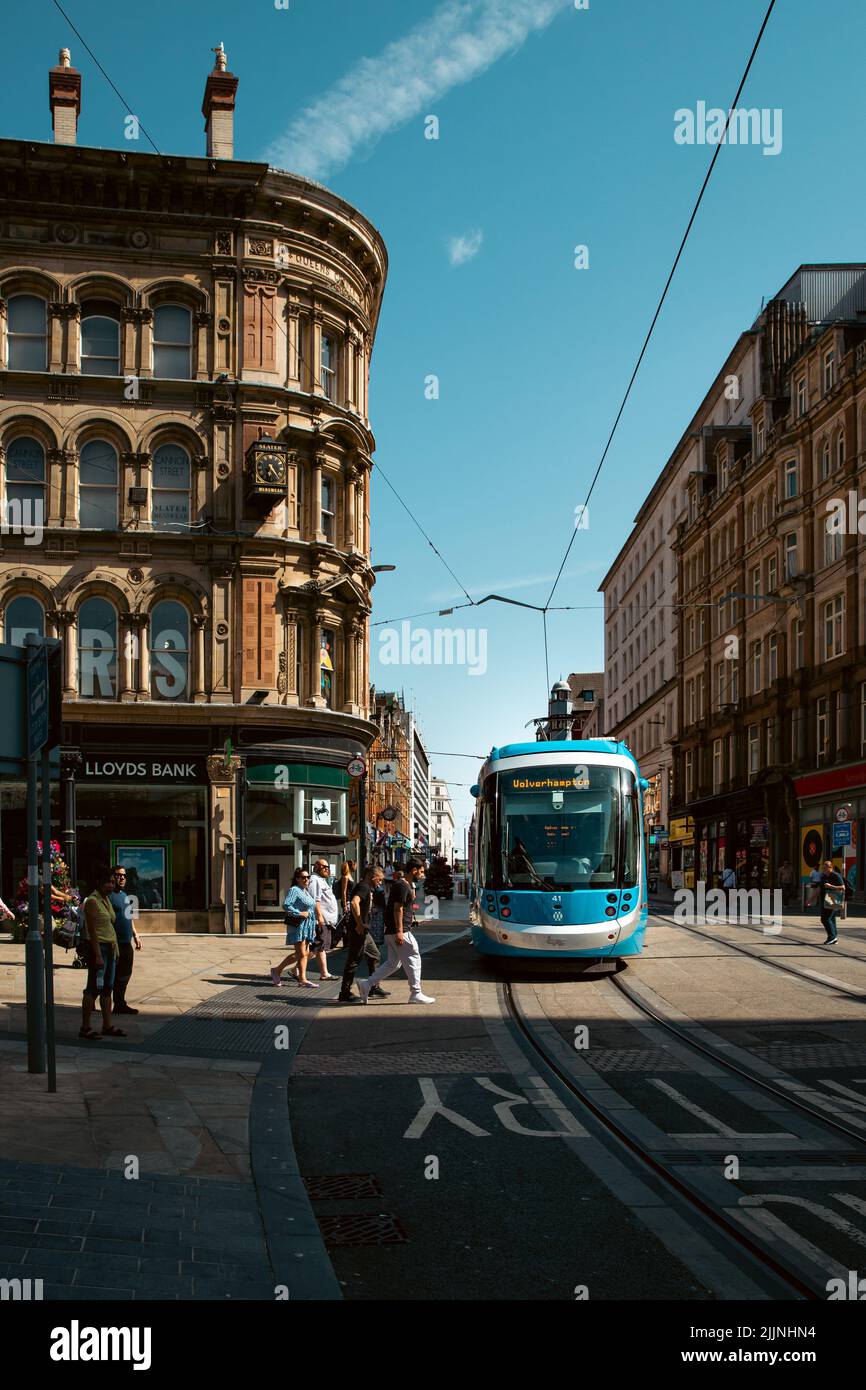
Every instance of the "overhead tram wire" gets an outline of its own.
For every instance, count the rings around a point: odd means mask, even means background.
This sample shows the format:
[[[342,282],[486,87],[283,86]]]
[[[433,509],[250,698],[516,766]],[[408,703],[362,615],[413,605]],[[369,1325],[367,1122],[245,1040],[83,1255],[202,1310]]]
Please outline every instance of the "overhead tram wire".
[[[80,32],[59,3],[59,0],[51,0],[63,17],[96,65],[126,110],[128,114],[132,114],[132,107],[125,99]],[[136,117],[139,129],[143,132],[146,138],[157,154],[161,157],[162,153],[139,118]]]
[[[586,497],[584,507],[588,506],[640,368],[694,223],[728,130],[730,120],[744,87],[777,0],[770,0],[769,4],[732,103],[727,114],[722,138],[716,146],[697,198],[630,378]],[[548,608],[554,595],[577,533],[578,528],[574,528],[554,583],[544,607]]]

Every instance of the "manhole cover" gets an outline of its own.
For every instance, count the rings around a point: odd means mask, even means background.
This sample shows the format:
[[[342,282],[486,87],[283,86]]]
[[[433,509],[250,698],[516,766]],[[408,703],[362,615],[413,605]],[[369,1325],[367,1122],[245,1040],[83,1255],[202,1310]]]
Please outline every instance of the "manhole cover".
[[[372,1215],[340,1215],[319,1217],[318,1221],[325,1245],[329,1247],[373,1245],[388,1245],[407,1242],[407,1238],[398,1220],[389,1214]]]
[[[374,1174],[339,1174],[337,1175],[305,1177],[304,1181],[309,1198],[314,1201],[378,1197],[383,1194]]]

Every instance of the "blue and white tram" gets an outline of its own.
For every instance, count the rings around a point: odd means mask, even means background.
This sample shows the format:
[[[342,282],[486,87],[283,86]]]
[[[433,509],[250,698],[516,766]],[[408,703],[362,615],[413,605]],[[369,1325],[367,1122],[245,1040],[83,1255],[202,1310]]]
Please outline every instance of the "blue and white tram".
[[[640,954],[647,922],[647,862],[643,826],[642,793],[647,784],[627,746],[609,739],[512,744],[492,750],[471,793],[477,798],[470,914],[472,945],[484,955],[529,958],[578,958],[591,962]]]

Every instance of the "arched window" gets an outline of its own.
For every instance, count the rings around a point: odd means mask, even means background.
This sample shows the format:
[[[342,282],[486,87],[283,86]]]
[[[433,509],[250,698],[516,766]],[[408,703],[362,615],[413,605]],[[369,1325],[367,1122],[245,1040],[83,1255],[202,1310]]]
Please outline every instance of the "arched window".
[[[8,603],[5,610],[5,625],[4,638],[5,642],[15,646],[23,646],[25,637],[31,633],[42,638],[45,634],[45,619],[43,607],[36,598],[26,595],[19,595]]]
[[[178,445],[169,443],[161,446],[155,452],[153,458],[152,501],[152,525],[157,529],[188,528],[190,520],[190,491],[191,471],[190,458],[185,449]]]
[[[176,600],[164,600],[155,605],[150,618],[151,694],[152,699],[183,701],[190,699],[190,620],[188,610]]]
[[[44,522],[46,466],[44,446],[36,439],[28,436],[19,436],[10,442],[7,449],[5,474],[6,524],[11,528],[20,528],[25,525]]]
[[[845,458],[845,438],[844,431],[840,430],[837,436],[836,445],[836,451],[835,468],[840,469],[844,466]]]
[[[30,371],[45,371],[47,367],[47,308],[45,300],[33,295],[21,294],[10,297],[8,301],[8,364],[10,369]]]
[[[118,458],[115,448],[105,440],[92,440],[81,448],[79,468],[79,527],[114,531],[118,525]]]
[[[749,537],[752,538],[756,535],[757,527],[757,509],[756,505],[753,501],[750,505],[748,514],[749,520]]]
[[[154,377],[160,378],[191,379],[192,341],[192,318],[190,310],[180,305],[172,304],[162,304],[155,309],[153,335]]]
[[[109,699],[117,697],[117,614],[111,603],[99,596],[85,600],[78,611],[79,695],[83,698]]]
[[[119,310],[111,302],[95,300],[82,307],[81,334],[81,373],[89,375],[118,375],[120,368],[120,333]]]
[[[820,456],[820,476],[821,480],[825,479],[829,476],[831,469],[831,454],[829,441],[825,440],[821,447]]]

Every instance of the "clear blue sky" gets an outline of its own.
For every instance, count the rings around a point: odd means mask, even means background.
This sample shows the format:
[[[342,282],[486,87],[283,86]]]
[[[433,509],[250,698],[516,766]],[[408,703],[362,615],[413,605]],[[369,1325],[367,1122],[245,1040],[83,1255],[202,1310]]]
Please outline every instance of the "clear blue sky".
[[[281,166],[313,173],[361,209],[382,230],[392,265],[374,358],[371,409],[379,462],[474,598],[494,589],[536,604],[545,600],[712,151],[674,143],[674,110],[698,103],[729,107],[767,1],[591,0],[588,12],[562,0],[294,0],[286,11],[265,0],[118,5],[104,0],[69,0],[63,6],[162,151],[203,153],[201,99],[212,48],[222,40],[239,79],[235,154],[257,160],[279,148]],[[597,585],[625,538],[636,511],[733,341],[800,262],[866,258],[862,77],[866,14],[862,0],[779,0],[740,105],[783,108],[783,149],[775,158],[754,147],[725,147],[593,501],[588,531],[580,531],[555,601],[589,608],[550,617],[551,679],[603,664],[603,629]],[[487,630],[488,664],[484,677],[448,666],[372,666],[373,681],[413,696],[430,748],[478,753],[521,735],[526,721],[546,710],[540,617],[490,605],[452,618],[418,620],[432,627],[461,622]],[[50,139],[46,71],[66,44],[85,78],[80,143],[123,148],[123,107],[50,0],[32,0],[5,29],[3,58],[16,79],[0,88],[0,134]],[[377,584],[374,620],[448,606],[462,595],[380,479],[374,495],[374,562],[399,566]],[[470,760],[435,757],[434,769],[456,782],[472,783],[477,766]],[[449,243],[481,232],[480,250],[461,265],[451,264]],[[424,116],[440,118],[440,140],[424,140]],[[591,268],[575,271],[573,249],[588,244]],[[425,377],[440,377],[440,400],[425,400]],[[459,825],[470,810],[467,793],[455,791]]]

